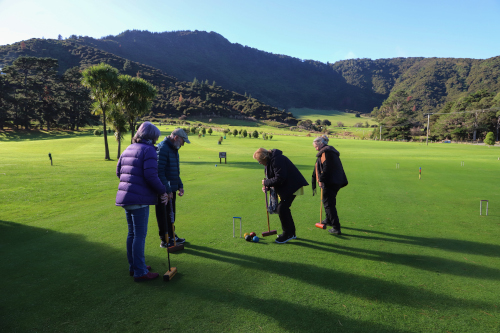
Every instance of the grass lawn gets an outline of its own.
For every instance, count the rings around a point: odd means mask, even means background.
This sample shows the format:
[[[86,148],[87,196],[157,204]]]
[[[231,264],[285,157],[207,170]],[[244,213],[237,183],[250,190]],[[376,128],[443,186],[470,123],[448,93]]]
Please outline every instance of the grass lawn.
[[[355,117],[355,113],[348,113],[336,110],[321,110],[305,108],[291,108],[289,111],[298,119],[309,119],[314,122],[318,119],[322,120],[327,119],[332,123],[332,127],[337,126],[337,122],[342,122],[346,126],[350,127],[360,122],[364,125],[366,121],[371,125],[375,125],[379,124],[372,119],[373,118],[363,116],[359,117]]]
[[[3,272],[0,278],[0,328],[6,332],[160,332],[496,332],[500,331],[500,195],[498,189],[500,149],[483,146],[342,140],[331,140],[340,153],[350,185],[340,191],[337,200],[343,235],[334,236],[313,226],[319,219],[320,197],[312,197],[310,186],[306,188],[306,195],[297,197],[292,206],[298,239],[282,245],[273,243],[273,237],[263,238],[258,244],[232,237],[232,216],[242,216],[243,232],[254,231],[259,234],[267,229],[264,194],[260,191],[263,169],[251,156],[261,146],[280,149],[294,162],[309,182],[315,159],[312,138],[275,135],[272,141],[229,137],[217,146],[218,135],[194,138],[181,149],[181,174],[186,193],[178,202],[176,225],[179,236],[187,238],[185,250],[171,254],[172,265],[178,267],[178,273],[170,283],[159,280],[136,284],[128,274],[125,244],[127,229],[123,209],[114,206],[118,180],[115,174],[117,146],[111,135],[109,142],[112,161],[104,161],[103,138],[90,135],[69,136],[57,135],[25,141],[22,135],[0,136],[0,250]],[[167,271],[167,252],[160,247],[153,207],[146,244],[146,262],[162,275]],[[479,216],[480,199],[489,199],[489,216]],[[271,214],[271,228],[281,231],[278,217]],[[227,152],[228,164],[219,164],[219,151]],[[419,166],[422,170],[422,180],[418,178]],[[55,164],[50,166],[49,151]]]

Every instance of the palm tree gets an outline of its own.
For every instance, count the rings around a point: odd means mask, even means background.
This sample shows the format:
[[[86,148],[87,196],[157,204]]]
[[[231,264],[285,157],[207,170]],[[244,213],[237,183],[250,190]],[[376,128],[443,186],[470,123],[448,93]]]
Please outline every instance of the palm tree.
[[[114,103],[110,108],[109,117],[112,127],[114,131],[115,140],[118,142],[118,146],[117,159],[119,159],[121,154],[121,143],[125,134],[127,131],[127,121],[124,114],[121,111],[119,107]]]
[[[110,158],[107,139],[106,120],[106,114],[116,95],[118,86],[118,75],[119,73],[117,69],[105,63],[101,63],[101,64],[90,67],[86,69],[82,72],[82,85],[90,89],[90,95],[94,102],[92,105],[93,109],[93,113],[102,116],[105,147],[105,159],[109,160]]]
[[[118,77],[119,83],[119,87],[116,99],[117,104],[123,109],[125,118],[128,123],[132,138],[133,138],[137,121],[141,117],[145,115],[150,109],[152,104],[152,100],[157,96],[157,90],[153,85],[141,78],[136,77],[132,77],[128,75],[121,75]]]

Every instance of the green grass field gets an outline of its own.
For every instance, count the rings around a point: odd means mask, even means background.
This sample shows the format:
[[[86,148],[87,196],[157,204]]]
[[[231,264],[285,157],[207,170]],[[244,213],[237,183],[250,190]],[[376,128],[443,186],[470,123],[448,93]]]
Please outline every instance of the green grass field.
[[[360,122],[364,125],[366,121],[371,125],[376,125],[377,123],[373,119],[364,116],[357,118],[354,113],[348,113],[336,110],[323,110],[304,108],[291,108],[289,111],[298,119],[309,119],[314,122],[318,119],[322,120],[327,119],[332,123],[332,127],[337,126],[337,122],[342,122],[346,126],[351,127]]]
[[[320,200],[306,187],[306,195],[297,197],[292,206],[298,239],[282,245],[273,243],[272,236],[252,244],[232,235],[232,216],[242,216],[243,232],[254,231],[259,234],[267,229],[264,194],[260,191],[263,169],[251,156],[258,147],[281,149],[298,167],[309,182],[315,159],[311,137],[275,136],[273,140],[229,138],[217,146],[217,135],[195,138],[181,149],[181,173],[186,193],[178,202],[176,225],[179,236],[187,238],[185,250],[171,254],[172,264],[179,272],[170,283],[159,280],[136,284],[128,274],[125,244],[127,229],[123,209],[114,206],[118,180],[116,176],[116,143],[110,138],[111,161],[104,161],[103,138],[87,135],[43,134],[27,138],[23,135],[4,135],[0,137],[0,250],[3,272],[0,278],[0,330],[4,332],[160,332],[498,332],[500,328],[500,241],[499,148],[481,146],[342,140],[331,140],[340,153],[350,184],[339,192],[337,203],[343,235],[334,236],[313,226],[319,219]],[[153,207],[151,208],[145,261],[161,274],[167,271],[167,252],[160,247]],[[479,216],[480,199],[489,199],[489,216]],[[271,228],[281,230],[278,217],[271,215]],[[219,164],[219,151],[227,152],[227,164]],[[54,166],[49,165],[48,152],[53,156]],[[422,180],[418,178],[419,166],[422,170]]]

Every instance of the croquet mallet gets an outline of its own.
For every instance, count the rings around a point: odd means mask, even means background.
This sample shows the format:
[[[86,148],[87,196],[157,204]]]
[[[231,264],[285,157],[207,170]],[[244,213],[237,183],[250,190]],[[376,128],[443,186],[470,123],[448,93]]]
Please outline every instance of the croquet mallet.
[[[315,226],[322,229],[326,229],[327,225],[327,224],[320,223],[322,222],[323,200],[323,188],[321,188],[321,195],[320,212],[320,222],[315,224]]]
[[[164,274],[163,279],[163,280],[168,282],[168,281],[172,280],[173,276],[177,273],[177,268],[175,267],[171,267],[169,255],[170,251],[168,250],[167,249],[168,264],[169,270]],[[168,231],[165,235],[167,240],[168,240]]]
[[[275,230],[270,230],[269,214],[268,207],[268,201],[267,190],[267,186],[264,193],[265,193],[266,198],[266,206],[267,220],[268,230],[267,232],[263,232],[262,235],[264,237],[272,235],[277,234],[277,231]]]
[[[170,200],[170,214],[170,218],[172,225],[173,236],[174,244],[173,246],[168,247],[168,252],[176,252],[184,249],[184,244],[181,244],[177,245],[176,242],[176,236],[174,223],[175,221],[175,215],[173,211],[173,203],[171,198]],[[168,243],[168,232],[166,235],[167,238],[166,239]]]

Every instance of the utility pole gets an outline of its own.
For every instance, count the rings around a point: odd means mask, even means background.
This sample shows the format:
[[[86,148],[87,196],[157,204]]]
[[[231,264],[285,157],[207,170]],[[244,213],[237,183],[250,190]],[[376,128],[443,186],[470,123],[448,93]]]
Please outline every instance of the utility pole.
[[[430,114],[427,114],[428,120],[427,128],[427,132],[426,145],[428,145],[429,129],[430,118]]]

